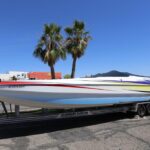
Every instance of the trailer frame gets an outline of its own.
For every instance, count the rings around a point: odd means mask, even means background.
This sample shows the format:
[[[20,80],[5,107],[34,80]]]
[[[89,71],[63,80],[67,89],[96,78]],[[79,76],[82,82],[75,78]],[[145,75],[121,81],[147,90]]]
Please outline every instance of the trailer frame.
[[[128,103],[124,104],[124,103],[115,104],[107,106],[95,107],[83,108],[73,109],[69,109],[63,110],[63,112],[54,113],[50,114],[45,111],[45,113],[41,113],[40,115],[33,115],[32,113],[30,114],[22,115],[20,112],[18,116],[14,115],[12,116],[8,114],[5,115],[8,117],[0,117],[0,125],[6,125],[19,124],[25,122],[30,122],[46,120],[51,119],[61,119],[77,117],[82,117],[90,115],[97,115],[113,113],[117,113],[122,112],[124,113],[133,112],[137,114],[141,117],[143,117],[147,114],[150,114],[150,99],[149,101],[141,102],[136,102]],[[4,105],[6,104],[2,103],[4,107]],[[146,109],[141,109],[141,108],[145,108]],[[7,112],[6,110],[5,114]]]

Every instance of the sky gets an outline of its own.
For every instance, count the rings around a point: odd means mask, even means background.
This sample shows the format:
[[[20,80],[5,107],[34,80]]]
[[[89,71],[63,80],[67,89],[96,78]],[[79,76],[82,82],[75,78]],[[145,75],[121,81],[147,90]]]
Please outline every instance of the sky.
[[[4,0],[0,0],[0,69],[0,73],[4,73],[11,70],[22,71],[50,71],[48,65],[44,64],[32,55],[35,48],[43,32],[44,24],[56,23],[62,27],[62,33],[65,37],[64,28],[72,25],[74,20],[84,21],[86,30],[90,32],[92,39],[89,43],[84,56],[77,60],[76,77],[106,72],[112,70],[116,70],[134,73],[144,75],[150,75],[150,0],[75,0]],[[65,62],[61,60],[56,63],[55,68],[56,72],[62,72],[63,75],[71,73],[72,58],[69,54]]]

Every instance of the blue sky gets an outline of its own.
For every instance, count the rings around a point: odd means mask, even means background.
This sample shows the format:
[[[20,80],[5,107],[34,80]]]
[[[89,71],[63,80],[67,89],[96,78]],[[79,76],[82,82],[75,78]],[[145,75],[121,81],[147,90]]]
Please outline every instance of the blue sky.
[[[0,72],[5,72],[10,70],[35,71],[49,71],[49,67],[41,62],[39,59],[34,58],[32,54],[41,35],[43,30],[43,25],[46,23],[57,23],[63,27],[70,26],[75,19],[82,20],[86,23],[86,28],[91,34],[93,38],[86,50],[86,54],[80,59],[78,60],[76,74],[77,77],[117,69],[115,70],[126,71],[138,74],[146,75],[150,75],[150,4],[150,0],[76,0],[2,0],[0,2]],[[71,69],[72,59],[69,55],[66,61],[60,61],[55,65],[56,71],[62,72],[63,74],[70,73]],[[61,34],[64,34],[63,30]]]

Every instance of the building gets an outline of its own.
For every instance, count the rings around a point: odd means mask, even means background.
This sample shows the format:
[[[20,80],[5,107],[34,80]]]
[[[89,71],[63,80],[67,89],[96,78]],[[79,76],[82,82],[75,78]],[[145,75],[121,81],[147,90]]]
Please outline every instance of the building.
[[[0,80],[3,81],[9,81],[14,79],[19,80],[23,80],[28,79],[28,75],[27,77],[28,72],[16,71],[9,71],[9,72],[4,74],[0,74]]]
[[[47,80],[45,79],[49,80],[47,79],[52,79],[51,74],[52,73],[46,72],[32,72],[28,73],[28,78],[34,80]],[[61,79],[62,77],[62,76],[60,72],[56,72],[55,75],[56,79]]]
[[[10,75],[8,74],[0,74],[0,81],[9,81],[10,79]]]
[[[12,78],[14,77],[18,80],[28,79],[28,72],[18,71],[10,71],[7,73],[11,76],[9,77]]]

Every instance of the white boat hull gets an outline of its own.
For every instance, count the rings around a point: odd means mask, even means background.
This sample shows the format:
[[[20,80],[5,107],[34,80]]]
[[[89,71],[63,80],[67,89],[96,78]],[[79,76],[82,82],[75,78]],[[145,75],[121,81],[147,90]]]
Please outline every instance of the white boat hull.
[[[122,79],[118,78],[111,80],[99,78],[90,78],[92,79],[84,78],[79,79],[70,79],[39,81],[27,81],[5,82],[0,82],[0,100],[5,102],[14,104],[19,105],[23,105],[32,107],[49,108],[58,109],[75,108],[88,107],[117,104],[122,103],[129,103],[139,101],[146,101],[150,100],[150,82],[141,78],[134,80],[129,81],[129,78],[126,79],[127,81],[123,78]]]

